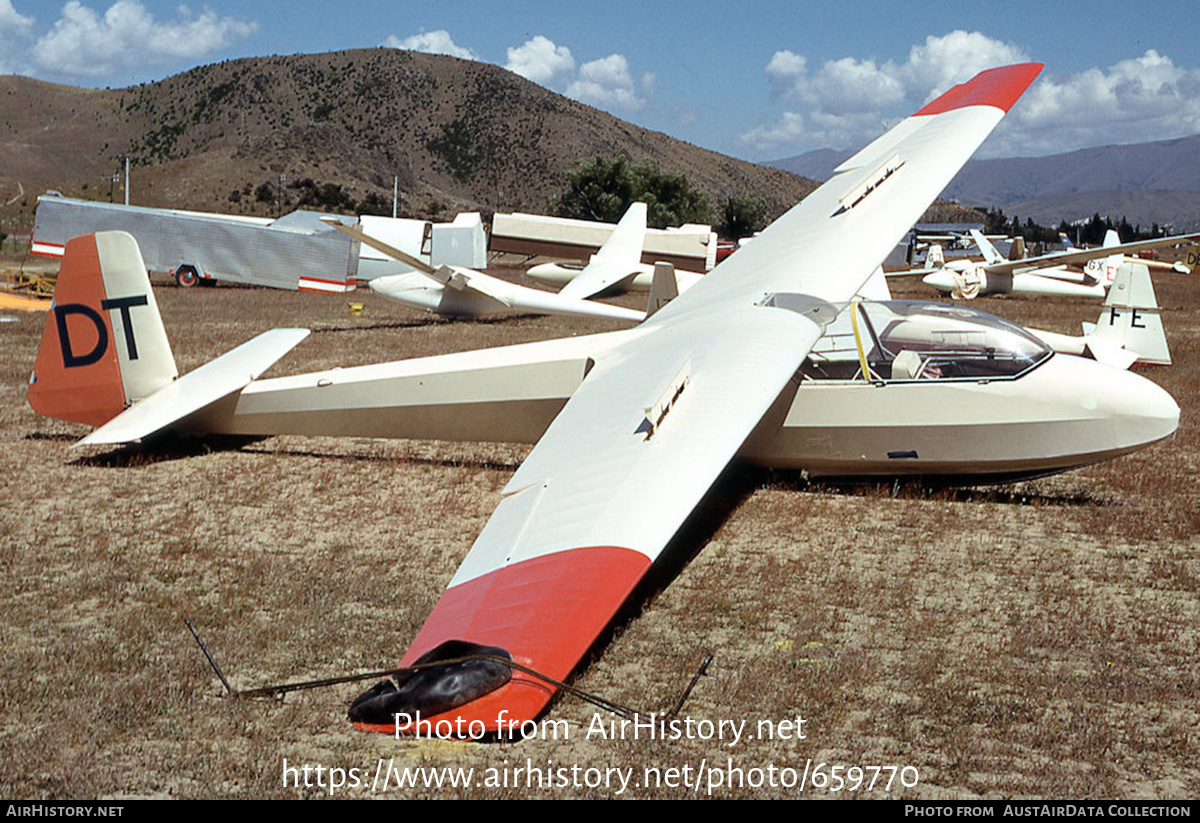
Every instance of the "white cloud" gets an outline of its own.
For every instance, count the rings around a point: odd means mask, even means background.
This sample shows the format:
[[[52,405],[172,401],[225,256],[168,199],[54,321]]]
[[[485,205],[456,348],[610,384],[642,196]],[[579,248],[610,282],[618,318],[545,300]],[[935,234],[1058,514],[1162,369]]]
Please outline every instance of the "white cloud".
[[[742,134],[741,141],[762,155],[778,157],[823,147],[847,149],[863,145],[881,132],[884,121],[903,116],[983,69],[1028,60],[1021,48],[977,32],[957,31],[930,37],[910,49],[905,61],[880,63],[848,57],[824,62],[819,68],[811,67],[805,57],[789,51],[775,52],[763,71],[772,90],[792,110],[782,112],[778,120]],[[1167,56],[1150,49],[1140,56],[1121,61],[1105,69],[1093,68],[1067,76],[1042,75],[1003,122],[983,149],[983,156],[1039,155],[1098,145],[1159,140],[1200,133],[1200,70],[1181,69]]]
[[[1017,46],[996,40],[981,33],[957,30],[943,36],[929,36],[923,45],[911,47],[907,62],[889,69],[912,95],[923,95],[921,102],[928,102],[953,86],[973,76],[984,69],[1028,61],[1029,57]]]
[[[508,47],[507,52],[507,61],[505,68],[535,83],[551,88],[557,88],[574,72],[576,64],[569,48],[557,45],[545,36],[537,35],[518,47]]]
[[[805,74],[807,62],[806,58],[787,50],[776,52],[766,66],[765,71],[771,84],[778,90],[785,92],[800,78]]]
[[[845,115],[881,110],[904,100],[906,91],[902,83],[888,72],[877,67],[873,60],[859,61],[852,58],[844,58],[839,60],[827,61],[816,75],[807,82],[797,84],[797,95],[821,112],[836,115]]]
[[[819,111],[834,113],[845,113],[875,110],[902,100],[906,92],[901,82],[894,77],[890,67],[880,68],[871,60],[860,61],[849,57],[825,62],[815,74],[809,74],[806,58],[788,51],[781,51],[774,54],[764,70],[774,91],[790,102],[803,104]]]
[[[645,98],[639,97],[634,88],[634,83],[626,58],[620,54],[614,54],[583,64],[580,68],[578,77],[567,89],[567,95],[583,102],[598,106],[634,110],[642,108],[646,102]],[[642,89],[653,88],[653,75],[647,75],[642,78]]]
[[[447,30],[437,30],[428,32],[423,31],[415,35],[402,39],[398,38],[394,35],[389,35],[384,44],[389,47],[425,53],[447,55],[470,60],[479,60],[478,56],[470,49],[457,45]]]
[[[12,33],[24,33],[30,28],[33,22],[33,18],[22,15],[16,11],[10,0],[0,0],[0,37]]]
[[[505,68],[535,83],[562,92],[576,100],[607,109],[640,110],[654,94],[656,76],[650,72],[644,73],[636,82],[625,56],[618,53],[582,64],[577,71],[575,58],[568,47],[558,45],[544,35],[536,35],[518,47],[508,47]]]
[[[35,19],[19,14],[12,5],[11,0],[0,0],[0,74],[19,73],[22,69],[17,57],[20,50],[19,43],[28,38]]]
[[[1043,76],[1026,94],[1003,124],[989,147],[992,154],[1041,154],[1097,145],[1167,139],[1200,132],[1200,70],[1186,70],[1175,66],[1170,58],[1150,49],[1139,57],[1123,60],[1105,70],[1095,68],[1067,77]]]
[[[208,9],[195,18],[183,5],[179,7],[177,21],[168,23],[158,22],[137,0],[117,0],[102,16],[76,0],[70,0],[62,8],[61,16],[50,31],[37,40],[32,49],[33,62],[40,68],[55,75],[101,76],[123,68],[151,63],[174,63],[183,58],[196,58],[221,48],[238,38],[249,36],[257,30],[257,24],[230,17],[221,18]]]
[[[880,133],[882,123],[888,118],[907,114],[953,85],[985,68],[1028,60],[1019,48],[979,33],[958,30],[942,36],[928,36],[923,44],[911,47],[906,61],[898,63],[848,57],[825,61],[819,68],[811,69],[805,56],[786,50],[774,53],[764,70],[772,90],[786,103],[803,108],[803,112],[785,111],[776,125],[760,127],[742,135],[742,141],[762,153],[792,153],[824,147],[846,148],[863,144]]]

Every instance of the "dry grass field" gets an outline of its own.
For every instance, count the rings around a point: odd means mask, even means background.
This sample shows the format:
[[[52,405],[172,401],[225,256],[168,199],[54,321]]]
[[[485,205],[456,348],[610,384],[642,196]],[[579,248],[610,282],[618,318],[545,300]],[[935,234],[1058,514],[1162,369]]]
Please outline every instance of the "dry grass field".
[[[0,325],[0,490],[0,639],[0,795],[12,798],[272,798],[329,796],[330,773],[368,785],[339,787],[334,797],[661,797],[714,796],[796,797],[799,788],[763,784],[811,770],[802,797],[937,798],[1189,798],[1200,792],[1200,278],[1158,278],[1175,365],[1145,372],[1172,392],[1184,410],[1176,438],[1109,464],[1013,486],[966,490],[883,484],[836,486],[806,482],[801,476],[733,467],[720,482],[681,555],[629,609],[574,684],[644,712],[669,710],[706,654],[716,657],[682,712],[694,721],[749,721],[741,740],[608,740],[588,732],[597,709],[575,697],[560,698],[548,714],[560,731],[517,742],[455,742],[360,733],[345,721],[346,706],[366,685],[350,684],[255,701],[228,700],[183,623],[191,618],[236,688],[385,668],[397,661],[493,509],[525,447],[397,441],[273,438],[232,450],[196,442],[163,452],[69,448],[87,429],[38,418],[23,399],[44,318],[23,314]],[[271,326],[304,325],[318,330],[269,374],[282,374],[601,330],[599,323],[532,316],[474,324],[427,318],[360,291],[364,315],[349,318],[346,298],[227,287],[187,291],[164,284],[157,293],[181,370],[188,370]],[[977,306],[1031,325],[1072,333],[1098,310],[1089,304],[1012,298],[975,301]],[[474,768],[470,785],[370,789],[380,762],[385,768]],[[818,765],[908,767],[890,786],[815,789],[811,771]],[[759,721],[777,724],[801,716],[804,739],[761,739]],[[632,775],[630,785],[561,786],[558,777],[593,784],[616,768]],[[310,765],[309,787],[284,784],[286,765]]]

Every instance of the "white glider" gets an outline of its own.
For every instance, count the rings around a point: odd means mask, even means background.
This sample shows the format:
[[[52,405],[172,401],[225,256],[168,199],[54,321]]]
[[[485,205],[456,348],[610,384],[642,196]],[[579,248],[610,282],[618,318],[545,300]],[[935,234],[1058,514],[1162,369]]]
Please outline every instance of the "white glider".
[[[465,729],[501,732],[543,712],[565,680],[734,458],[834,475],[954,475],[990,480],[1054,472],[1133,451],[1174,432],[1180,411],[1170,396],[1145,378],[1089,360],[1054,353],[1037,338],[1010,323],[960,306],[852,300],[896,244],[1040,72],[1039,64],[988,70],[933,101],[841,165],[833,178],[686,292],[634,329],[252,382],[197,411],[189,403],[171,424],[151,400],[174,384],[173,363],[158,365],[133,397],[119,387],[129,360],[115,355],[140,334],[145,284],[109,275],[139,265],[121,234],[74,239],[59,280],[58,306],[48,319],[29,400],[42,413],[99,425],[92,443],[163,431],[242,434],[284,433],[506,440],[537,444],[504,489],[501,501],[403,658],[402,665],[434,664],[418,674],[383,682],[354,701],[349,717],[362,728],[396,732],[398,714]],[[483,653],[487,659],[443,663]]]
[[[924,276],[923,282],[957,298],[968,299],[987,294],[1036,294],[1053,296],[1089,297],[1104,298],[1126,256],[1141,251],[1162,248],[1196,240],[1200,234],[1190,234],[1121,244],[1115,231],[1109,231],[1103,246],[1088,250],[1075,249],[1029,258],[1006,260],[980,232],[972,230],[971,234],[984,256],[983,263],[966,260],[951,260]]]
[[[520,312],[601,317],[639,322],[645,318],[644,312],[521,286],[468,268],[453,266],[434,267],[355,228],[347,226],[332,218],[323,221],[357,240],[413,268],[414,272],[377,277],[369,281],[370,288],[381,295],[411,307],[446,316],[472,318],[501,313]]]

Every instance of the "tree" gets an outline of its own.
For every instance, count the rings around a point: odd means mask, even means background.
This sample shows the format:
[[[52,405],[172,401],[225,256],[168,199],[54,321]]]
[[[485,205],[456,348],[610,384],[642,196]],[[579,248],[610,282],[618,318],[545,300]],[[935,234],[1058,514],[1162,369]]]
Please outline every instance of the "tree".
[[[551,200],[550,211],[557,216],[616,223],[634,201],[644,201],[648,206],[648,225],[661,228],[690,222],[703,223],[711,222],[711,207],[706,196],[692,186],[683,174],[660,171],[653,162],[637,163],[624,154],[611,159],[600,156],[580,163],[578,169],[567,172],[568,188],[563,194]]]
[[[765,201],[760,197],[744,195],[735,195],[727,198],[722,208],[716,227],[717,233],[726,238],[734,240],[750,236],[766,227],[769,222],[769,209]]]

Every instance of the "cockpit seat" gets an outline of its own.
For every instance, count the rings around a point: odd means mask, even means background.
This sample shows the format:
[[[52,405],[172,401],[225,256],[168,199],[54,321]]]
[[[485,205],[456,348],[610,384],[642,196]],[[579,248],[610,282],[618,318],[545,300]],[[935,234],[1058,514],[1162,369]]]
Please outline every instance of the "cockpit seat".
[[[892,380],[914,380],[918,378],[923,368],[922,357],[915,351],[906,349],[901,351],[894,359],[892,363]]]

